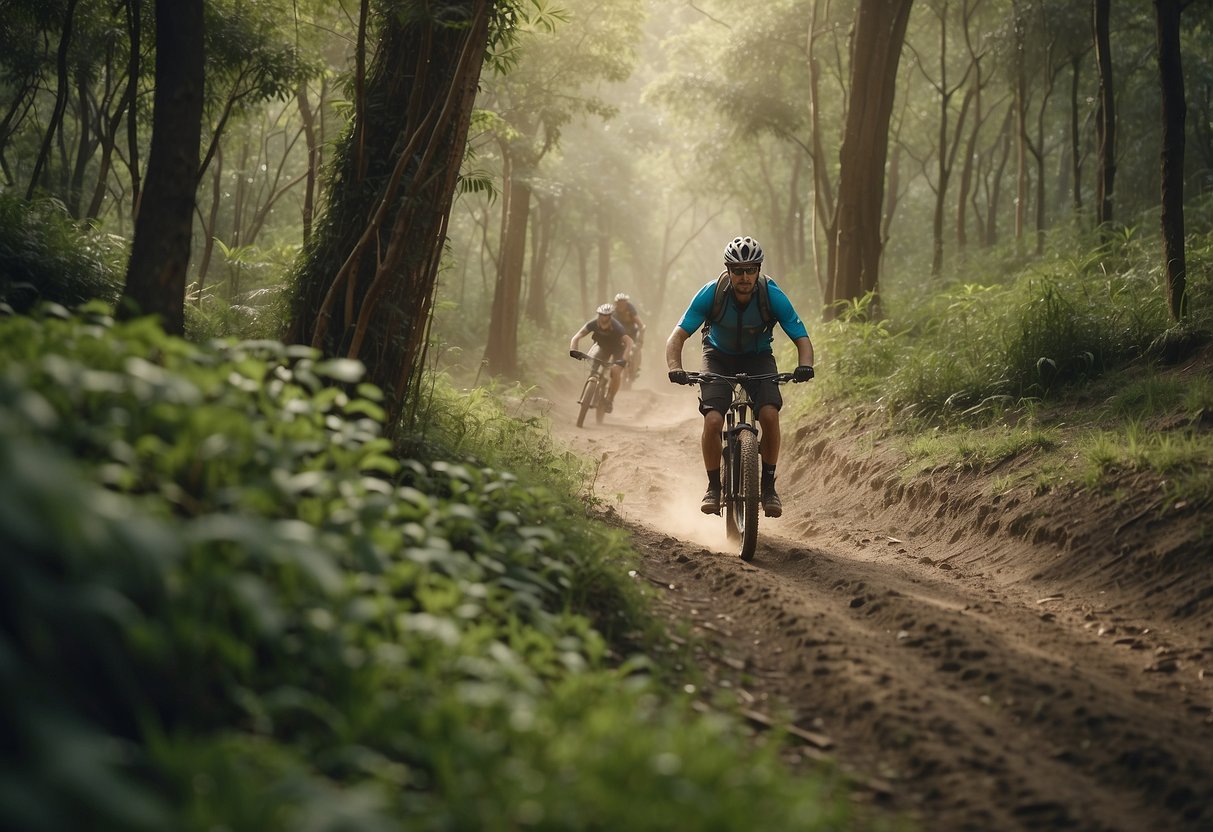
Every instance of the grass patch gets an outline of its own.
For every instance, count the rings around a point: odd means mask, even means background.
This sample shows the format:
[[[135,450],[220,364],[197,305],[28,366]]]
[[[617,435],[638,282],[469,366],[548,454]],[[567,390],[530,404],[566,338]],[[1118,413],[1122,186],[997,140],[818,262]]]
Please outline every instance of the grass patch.
[[[884,318],[874,318],[870,297],[840,308],[838,319],[814,330],[819,375],[802,413],[877,406],[888,416],[887,427],[907,455],[906,475],[944,468],[987,471],[1014,458],[1030,461],[1022,476],[1037,490],[1048,490],[1070,480],[1089,484],[1112,480],[1128,469],[1165,477],[1177,500],[1209,505],[1213,481],[1204,429],[1213,414],[1213,384],[1205,345],[1213,328],[1213,231],[1190,235],[1188,250],[1189,317],[1177,326],[1168,319],[1161,285],[1156,238],[1127,229],[1110,240],[1062,229],[1054,234],[1046,256],[1009,267],[1005,256],[971,257],[957,273],[924,293],[917,275],[885,287],[882,299]],[[1061,442],[1083,449],[1078,458],[1056,459]],[[1213,199],[1194,207],[1194,218],[1213,213]]]
[[[1146,471],[1156,474],[1169,484],[1173,499],[1202,503],[1208,500],[1211,492],[1209,471],[1213,468],[1213,436],[1192,430],[1158,432],[1145,429],[1141,422],[1133,421],[1118,430],[1100,430],[1084,436],[1079,445],[1079,453],[1086,466],[1083,476],[1084,484],[1094,487],[1126,473]]]
[[[1056,431],[1034,427],[989,426],[984,428],[962,431],[933,431],[908,441],[905,447],[911,465],[903,473],[912,474],[943,468],[987,472],[1010,460],[1025,457],[1037,452],[1047,452],[1057,447]]]

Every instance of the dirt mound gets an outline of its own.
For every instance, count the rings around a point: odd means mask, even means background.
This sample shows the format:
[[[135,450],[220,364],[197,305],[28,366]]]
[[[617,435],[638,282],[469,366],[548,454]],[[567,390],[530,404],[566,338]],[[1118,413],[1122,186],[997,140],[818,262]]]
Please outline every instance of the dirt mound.
[[[854,775],[857,797],[869,799],[877,810],[910,813],[930,829],[1051,829],[1124,830],[1213,828],[1213,685],[1205,671],[1213,654],[1213,567],[1201,545],[1202,519],[1184,511],[1161,513],[1157,490],[1143,480],[1121,484],[1120,494],[993,492],[988,481],[965,472],[941,471],[902,482],[895,454],[857,419],[843,440],[825,423],[786,428],[779,483],[786,510],[782,519],[761,521],[759,549],[751,565],[740,561],[724,539],[723,521],[697,511],[704,484],[694,392],[681,387],[645,386],[621,394],[605,424],[575,429],[571,393],[554,394],[550,414],[558,438],[598,461],[593,488],[628,529],[645,562],[637,577],[651,584],[673,639],[692,633],[708,706],[722,696],[737,699],[759,727],[786,717],[801,745],[789,762],[812,766],[825,759]]]

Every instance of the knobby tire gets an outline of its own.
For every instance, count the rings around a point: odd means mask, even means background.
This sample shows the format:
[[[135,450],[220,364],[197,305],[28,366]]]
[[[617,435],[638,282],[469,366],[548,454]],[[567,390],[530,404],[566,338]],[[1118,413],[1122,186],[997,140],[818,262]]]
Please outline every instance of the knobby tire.
[[[738,479],[735,473],[736,467],[730,457],[729,447],[726,445],[722,450],[721,481],[721,499],[725,521],[727,539],[732,543],[736,543],[740,538],[737,520],[738,503],[733,485]]]
[[[759,512],[760,462],[758,437],[749,431],[741,431],[737,436],[739,452],[740,481],[738,482],[737,523],[740,540],[740,558],[746,562],[752,559],[756,550]]]
[[[589,411],[593,406],[598,383],[596,378],[591,378],[586,381],[581,397],[579,413],[576,424],[578,428],[583,427],[586,416]]]

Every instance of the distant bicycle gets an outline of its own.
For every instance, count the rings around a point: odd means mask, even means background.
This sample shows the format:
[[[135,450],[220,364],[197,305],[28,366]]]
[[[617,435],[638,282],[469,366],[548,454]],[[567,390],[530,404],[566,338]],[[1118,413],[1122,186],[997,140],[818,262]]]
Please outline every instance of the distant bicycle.
[[[750,562],[756,550],[760,504],[760,428],[746,384],[769,381],[780,384],[795,380],[792,373],[722,375],[708,372],[687,372],[687,385],[707,382],[727,382],[733,386],[733,399],[725,415],[725,423],[722,431],[721,502],[724,512],[728,539],[739,545],[740,559]]]
[[[610,361],[604,361],[591,354],[577,352],[575,358],[591,362],[591,369],[585,381],[578,403],[580,407],[576,424],[579,428],[583,426],[586,416],[591,409],[595,410],[595,419],[597,423],[602,424],[606,412],[610,379],[606,376],[606,368],[612,365],[627,366],[627,362],[621,359]]]
[[[630,358],[624,370],[622,382],[624,389],[631,389],[638,378],[641,366],[642,348],[642,344],[636,343],[633,347]]]

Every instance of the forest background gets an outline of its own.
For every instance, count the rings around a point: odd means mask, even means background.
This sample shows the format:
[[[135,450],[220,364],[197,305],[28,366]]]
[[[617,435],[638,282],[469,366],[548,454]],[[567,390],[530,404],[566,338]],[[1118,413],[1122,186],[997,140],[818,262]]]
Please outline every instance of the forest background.
[[[626,291],[657,330],[668,330],[690,293],[717,272],[722,241],[746,232],[764,242],[769,270],[789,289],[807,320],[833,317],[837,300],[857,300],[878,287],[888,300],[967,279],[974,256],[1014,267],[1097,226],[1139,236],[1157,230],[1163,182],[1189,203],[1213,186],[1208,4],[1176,4],[1172,51],[1184,77],[1160,85],[1159,19],[1148,5],[953,0],[927,3],[778,2],[757,7],[621,2],[528,4],[504,16],[479,87],[442,256],[416,290],[423,310],[436,307],[432,361],[515,380],[544,365],[595,305]],[[297,265],[326,199],[324,173],[365,91],[368,51],[374,57],[375,17],[364,7],[298,2],[232,4],[206,3],[206,84],[189,262],[187,308],[198,331],[281,336]],[[150,3],[10,3],[5,48],[7,102],[0,128],[0,161],[8,196],[53,198],[57,211],[94,229],[106,256],[121,259],[134,229],[148,155],[155,38]],[[1187,109],[1186,126],[1166,133],[1163,92],[1177,89]],[[1161,162],[1169,160],[1182,179],[1160,179]],[[866,19],[888,20],[867,41]],[[418,361],[423,339],[413,337],[407,356]]]

